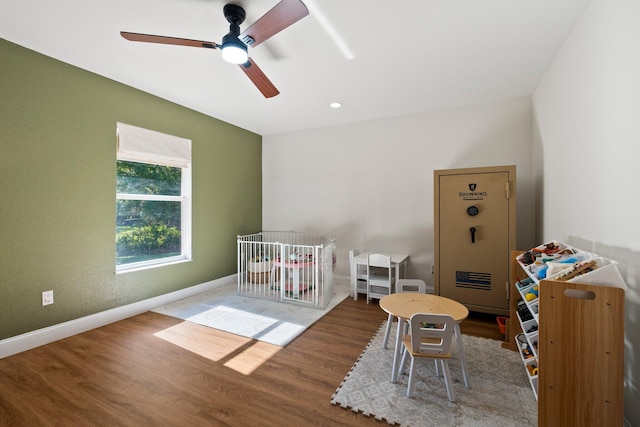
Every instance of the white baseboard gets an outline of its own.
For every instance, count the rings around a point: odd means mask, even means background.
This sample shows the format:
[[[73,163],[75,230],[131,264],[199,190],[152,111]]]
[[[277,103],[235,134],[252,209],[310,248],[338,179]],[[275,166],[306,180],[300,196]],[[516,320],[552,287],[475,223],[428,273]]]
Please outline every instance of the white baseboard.
[[[214,280],[166,294],[133,303],[47,327],[9,338],[0,341],[0,359],[15,354],[77,334],[121,320],[137,315],[166,304],[226,285],[237,283],[237,274]]]

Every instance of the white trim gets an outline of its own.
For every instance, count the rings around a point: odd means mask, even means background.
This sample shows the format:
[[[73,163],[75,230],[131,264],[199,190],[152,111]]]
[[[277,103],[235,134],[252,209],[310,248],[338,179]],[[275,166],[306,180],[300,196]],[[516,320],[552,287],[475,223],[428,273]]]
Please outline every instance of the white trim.
[[[135,272],[163,266],[175,265],[176,264],[193,261],[193,259],[182,255],[174,256],[175,257],[158,258],[154,260],[151,260],[134,263],[122,264],[118,265],[115,274],[118,275],[131,272]]]
[[[120,193],[116,193],[116,200],[137,200],[160,201],[165,201],[182,202],[185,197],[181,195],[175,196],[166,195],[150,194],[136,194]]]
[[[0,341],[0,359],[15,354],[102,326],[140,314],[163,305],[201,293],[206,291],[237,282],[237,274],[228,276],[176,291],[151,298],[72,320],[5,339]]]

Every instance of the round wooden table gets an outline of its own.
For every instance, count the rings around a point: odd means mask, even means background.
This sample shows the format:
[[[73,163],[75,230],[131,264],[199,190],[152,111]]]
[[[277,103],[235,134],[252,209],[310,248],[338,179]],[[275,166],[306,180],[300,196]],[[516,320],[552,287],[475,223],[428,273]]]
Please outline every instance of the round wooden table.
[[[402,330],[403,322],[409,320],[413,314],[419,313],[442,314],[450,315],[456,323],[455,329],[456,343],[461,364],[465,386],[470,388],[467,374],[466,359],[463,348],[461,335],[459,327],[459,323],[468,317],[469,311],[464,305],[456,301],[443,297],[435,295],[410,292],[392,294],[382,297],[379,302],[380,307],[389,314],[398,318],[398,324],[391,382],[396,383],[400,359]]]

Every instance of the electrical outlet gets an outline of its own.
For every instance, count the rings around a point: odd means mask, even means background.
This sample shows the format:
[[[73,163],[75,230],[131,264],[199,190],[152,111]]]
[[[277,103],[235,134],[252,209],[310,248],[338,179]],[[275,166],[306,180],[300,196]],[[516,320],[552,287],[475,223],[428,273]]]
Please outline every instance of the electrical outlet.
[[[54,303],[54,299],[53,290],[48,290],[50,291],[46,291],[42,292],[42,306],[50,305]]]

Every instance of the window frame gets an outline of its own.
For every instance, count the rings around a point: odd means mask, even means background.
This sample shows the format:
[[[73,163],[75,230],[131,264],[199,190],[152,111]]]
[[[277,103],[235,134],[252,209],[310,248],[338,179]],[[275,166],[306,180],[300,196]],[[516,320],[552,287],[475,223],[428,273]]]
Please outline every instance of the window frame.
[[[117,274],[192,261],[192,182],[191,141],[183,138],[176,137],[158,132],[136,127],[118,122],[117,130],[118,138],[118,147],[116,161],[125,161],[164,166],[177,167],[181,169],[181,195],[167,195],[120,193],[116,190],[116,203],[120,200],[163,201],[180,202],[180,209],[181,223],[180,228],[181,236],[181,251],[179,255],[123,264],[115,264]],[[159,155],[168,144],[182,144],[182,157],[171,158]],[[133,152],[126,150],[127,142],[122,140],[128,137],[130,133],[135,133],[137,149],[142,145],[144,149]],[[116,261],[118,255],[116,247]],[[159,147],[159,151],[154,150]]]

